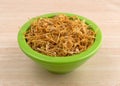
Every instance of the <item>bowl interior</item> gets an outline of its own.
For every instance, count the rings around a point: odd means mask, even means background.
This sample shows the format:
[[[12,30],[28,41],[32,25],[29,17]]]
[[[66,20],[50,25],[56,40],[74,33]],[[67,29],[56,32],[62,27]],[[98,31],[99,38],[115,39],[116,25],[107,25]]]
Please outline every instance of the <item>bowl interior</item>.
[[[87,58],[88,58],[96,52],[99,48],[101,44],[102,40],[102,34],[100,29],[95,23],[88,19],[82,16],[76,15],[77,14],[65,13],[51,13],[43,15],[42,15],[31,19],[24,24],[21,28],[18,34],[18,42],[20,47],[24,53],[28,55],[32,58],[43,61],[47,62],[58,63],[65,63],[77,61]],[[55,57],[44,55],[35,51],[27,44],[25,39],[24,34],[28,29],[33,21],[38,18],[41,17],[52,17],[58,14],[64,14],[68,16],[75,16],[75,15],[79,17],[80,20],[83,20],[84,19],[86,24],[90,25],[95,32],[96,30],[96,37],[95,41],[92,46],[83,52],[79,53],[81,54],[76,54],[71,56],[63,57]]]

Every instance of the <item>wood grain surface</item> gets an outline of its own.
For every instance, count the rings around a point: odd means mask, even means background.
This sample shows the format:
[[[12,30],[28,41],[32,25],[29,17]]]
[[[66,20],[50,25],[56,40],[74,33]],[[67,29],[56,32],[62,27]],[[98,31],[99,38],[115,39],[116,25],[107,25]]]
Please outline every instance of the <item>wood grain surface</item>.
[[[120,0],[0,0],[0,86],[120,86]],[[84,16],[92,20],[98,24],[102,31],[103,35],[103,41],[101,49],[100,49],[96,55],[95,55],[83,65],[73,72],[63,75],[58,75],[52,74],[41,68],[25,55],[23,53],[19,48],[17,41],[17,34],[20,28],[20,26],[24,24],[30,18],[43,14],[49,13],[50,12],[68,12],[73,13]]]

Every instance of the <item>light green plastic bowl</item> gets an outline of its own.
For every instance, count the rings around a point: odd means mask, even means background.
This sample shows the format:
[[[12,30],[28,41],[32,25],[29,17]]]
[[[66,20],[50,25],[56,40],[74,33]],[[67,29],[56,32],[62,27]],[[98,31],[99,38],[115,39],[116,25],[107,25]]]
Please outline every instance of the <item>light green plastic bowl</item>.
[[[93,55],[95,54],[100,47],[101,46],[102,38],[102,34],[100,29],[95,23],[90,20],[86,18],[75,14],[67,13],[61,13],[66,15],[69,16],[75,16],[75,15],[79,17],[80,20],[85,20],[86,24],[90,25],[94,31],[97,31],[96,36],[95,42],[94,43],[90,48],[83,52],[79,54],[74,55],[65,57],[53,57],[41,54],[35,51],[27,44],[25,39],[24,34],[28,29],[33,21],[38,18],[41,17],[52,17],[58,14],[62,14],[60,13],[51,13],[43,15],[42,15],[31,19],[24,24],[21,28],[18,34],[18,43],[22,51],[29,57],[37,63],[41,65],[44,68],[51,72],[56,73],[67,73],[72,71],[78,67],[86,61]]]

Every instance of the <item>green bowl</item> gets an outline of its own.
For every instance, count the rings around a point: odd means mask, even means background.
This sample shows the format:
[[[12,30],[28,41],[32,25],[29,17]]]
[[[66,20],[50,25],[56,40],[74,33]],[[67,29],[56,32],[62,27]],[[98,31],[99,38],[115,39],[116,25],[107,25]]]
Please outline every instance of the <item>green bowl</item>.
[[[35,51],[27,44],[25,39],[24,34],[28,29],[33,21],[38,18],[41,17],[52,17],[58,14],[62,14],[60,13],[48,13],[50,14],[45,14],[31,19],[24,24],[21,28],[18,34],[18,43],[22,51],[29,57],[37,63],[41,65],[44,68],[51,72],[56,73],[65,73],[70,72],[77,68],[78,67],[86,61],[95,54],[100,47],[101,46],[102,38],[102,34],[100,29],[95,23],[88,19],[84,17],[77,15],[78,16],[80,20],[85,20],[86,24],[90,25],[94,31],[97,31],[96,36],[95,42],[94,43],[90,48],[83,52],[82,53],[71,56],[63,57],[53,57],[41,54]],[[61,13],[66,15],[69,16],[74,16],[77,14],[65,13]]]

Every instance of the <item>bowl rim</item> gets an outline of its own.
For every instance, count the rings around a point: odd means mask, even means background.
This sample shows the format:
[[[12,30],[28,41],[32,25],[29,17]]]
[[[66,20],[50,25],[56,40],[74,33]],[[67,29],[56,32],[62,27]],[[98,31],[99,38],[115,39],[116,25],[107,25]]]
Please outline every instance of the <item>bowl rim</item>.
[[[19,46],[23,52],[31,58],[34,59],[39,60],[43,62],[56,63],[68,63],[77,61],[82,60],[87,58],[91,58],[89,57],[91,56],[100,48],[102,41],[102,33],[99,27],[92,21],[86,18],[85,17],[70,13],[56,12],[58,13],[50,13],[38,16],[31,19],[26,22],[20,29],[18,33],[18,42]],[[95,41],[91,47],[84,51],[79,54],[71,55],[73,56],[59,57],[54,57],[45,55],[38,52],[37,52],[30,47],[26,42],[25,39],[24,34],[34,20],[40,17],[52,17],[56,15],[58,15],[59,14],[64,14],[68,16],[77,16],[81,19],[79,20],[83,20],[84,18],[85,22],[85,23],[89,24],[92,28],[93,30],[97,31],[96,36],[96,37]]]

